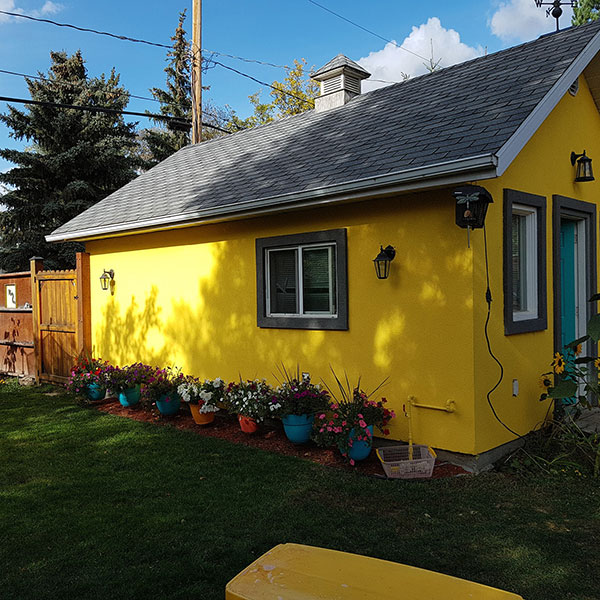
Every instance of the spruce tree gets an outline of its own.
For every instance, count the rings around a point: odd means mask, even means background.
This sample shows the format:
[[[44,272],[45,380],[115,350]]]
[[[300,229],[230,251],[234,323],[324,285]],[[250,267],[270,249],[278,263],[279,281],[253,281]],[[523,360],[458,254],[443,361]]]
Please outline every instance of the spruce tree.
[[[164,69],[166,76],[166,90],[155,88],[150,89],[152,96],[161,103],[160,112],[163,116],[175,117],[190,121],[192,116],[191,79],[190,44],[186,37],[186,32],[183,27],[186,16],[186,10],[180,13],[178,25],[172,38],[173,46],[167,53],[168,66]],[[154,119],[159,128],[143,130],[142,138],[145,149],[148,154],[148,163],[152,166],[165,159],[178,150],[190,143],[190,130],[180,130],[169,122]]]
[[[0,212],[1,247],[0,252],[0,267],[8,271],[28,269],[30,256],[43,256],[47,268],[72,268],[75,260],[75,251],[82,247],[77,244],[47,244],[44,236],[134,178],[140,162],[136,155],[135,125],[125,123],[121,115],[91,112],[43,105],[27,105],[23,111],[9,105],[7,114],[0,114],[0,121],[11,129],[10,137],[30,143],[25,151],[10,149],[0,150],[0,156],[17,166],[0,175],[0,184],[4,184],[4,193],[0,192],[0,202],[7,210]],[[89,78],[80,51],[70,56],[63,52],[51,52],[51,66],[47,75],[40,73],[41,80],[26,79],[31,98],[36,101],[89,106],[100,106],[123,110],[128,103],[129,95],[119,82],[119,77],[113,69],[109,76]]]

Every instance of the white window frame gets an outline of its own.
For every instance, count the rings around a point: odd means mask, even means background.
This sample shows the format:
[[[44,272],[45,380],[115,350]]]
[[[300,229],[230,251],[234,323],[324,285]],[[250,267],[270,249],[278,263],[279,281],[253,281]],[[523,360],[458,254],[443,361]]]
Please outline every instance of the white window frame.
[[[337,287],[334,280],[333,267],[335,259],[336,244],[332,242],[330,243],[300,244],[292,246],[286,246],[270,248],[266,249],[265,266],[265,283],[266,313],[267,317],[305,318],[308,316],[317,316],[320,318],[338,318],[337,308],[338,304],[337,295]],[[279,313],[271,311],[271,286],[270,253],[296,250],[297,288],[297,302],[298,312],[294,313]],[[329,307],[329,311],[304,311],[303,251],[309,249],[324,249],[328,249]],[[336,310],[333,309],[335,303]],[[334,286],[335,288],[335,298],[334,295]]]
[[[520,321],[536,319],[539,317],[538,311],[538,253],[537,244],[538,210],[534,207],[518,204],[513,204],[512,210],[512,214],[518,216],[525,217],[525,244],[521,251],[525,253],[525,279],[526,299],[527,309],[520,311],[513,310],[513,321]]]

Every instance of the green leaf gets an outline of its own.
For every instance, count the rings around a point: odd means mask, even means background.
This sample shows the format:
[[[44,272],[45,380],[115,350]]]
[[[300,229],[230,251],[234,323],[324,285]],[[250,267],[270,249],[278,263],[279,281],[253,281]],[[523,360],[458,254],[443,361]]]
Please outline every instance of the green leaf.
[[[549,390],[549,397],[556,399],[563,399],[570,398],[576,395],[578,385],[574,381],[570,380],[564,380],[559,383],[553,388]]]
[[[598,342],[600,339],[600,314],[592,316],[587,325],[587,333],[591,338],[594,342]]]
[[[584,364],[594,362],[595,358],[593,357],[580,357],[574,360],[575,364]]]
[[[566,345],[565,344],[565,348],[575,349],[578,345],[582,344],[587,341],[590,337],[589,335],[585,335],[573,341]]]
[[[592,302],[600,300],[600,293],[595,293],[597,294],[592,295],[588,301],[588,302]]]

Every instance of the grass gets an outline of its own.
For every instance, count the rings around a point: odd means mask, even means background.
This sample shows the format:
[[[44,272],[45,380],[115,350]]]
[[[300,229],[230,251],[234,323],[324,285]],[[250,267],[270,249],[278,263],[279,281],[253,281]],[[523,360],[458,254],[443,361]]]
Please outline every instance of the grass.
[[[0,592],[2,600],[56,598],[171,599],[182,598],[223,599],[226,582],[261,554],[280,542],[297,542],[363,554],[426,568],[506,589],[531,600],[600,599],[600,495],[597,480],[582,478],[518,478],[500,474],[416,482],[378,480],[173,429],[131,421],[77,406],[67,395],[49,395],[51,388],[21,388],[4,384],[0,389]]]

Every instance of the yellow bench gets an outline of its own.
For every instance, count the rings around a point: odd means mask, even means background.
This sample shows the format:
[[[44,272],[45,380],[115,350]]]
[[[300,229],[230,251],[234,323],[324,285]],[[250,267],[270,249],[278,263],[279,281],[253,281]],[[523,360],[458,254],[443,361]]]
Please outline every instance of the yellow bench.
[[[363,556],[297,544],[282,544],[275,547],[255,561],[230,581],[226,587],[226,600],[523,600],[521,596],[465,580],[418,568]]]

